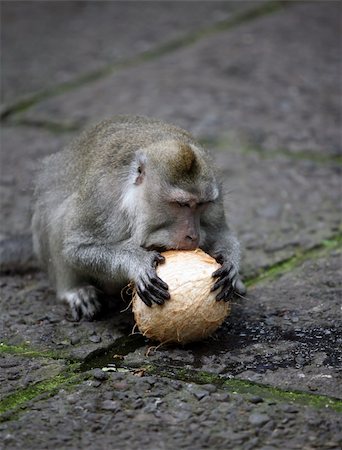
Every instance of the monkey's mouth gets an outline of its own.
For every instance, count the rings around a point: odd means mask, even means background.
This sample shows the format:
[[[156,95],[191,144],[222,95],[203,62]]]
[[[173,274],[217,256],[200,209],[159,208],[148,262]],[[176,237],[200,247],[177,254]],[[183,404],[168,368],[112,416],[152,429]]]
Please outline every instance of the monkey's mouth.
[[[158,245],[151,245],[149,246],[144,248],[149,251],[158,251],[156,252],[160,253],[164,252],[168,250],[172,250],[174,248]]]
[[[150,245],[152,246],[144,247],[144,248],[149,251],[156,251],[159,253],[161,253],[170,250],[193,250],[198,247],[197,245],[194,249],[194,246],[192,245],[188,246],[186,245],[182,246],[182,245],[169,246],[155,245]]]

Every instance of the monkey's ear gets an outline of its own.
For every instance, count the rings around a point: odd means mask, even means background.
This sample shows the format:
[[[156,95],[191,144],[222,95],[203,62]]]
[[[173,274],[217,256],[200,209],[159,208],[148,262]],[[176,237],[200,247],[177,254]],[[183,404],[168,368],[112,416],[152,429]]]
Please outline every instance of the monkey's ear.
[[[141,154],[138,154],[134,165],[134,184],[137,185],[141,185],[145,177],[146,159],[145,155]]]

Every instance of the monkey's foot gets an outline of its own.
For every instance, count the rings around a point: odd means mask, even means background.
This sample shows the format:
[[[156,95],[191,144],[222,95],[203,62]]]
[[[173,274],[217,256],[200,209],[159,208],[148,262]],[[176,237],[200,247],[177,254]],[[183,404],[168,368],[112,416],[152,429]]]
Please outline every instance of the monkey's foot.
[[[75,321],[79,321],[83,317],[88,320],[92,320],[96,314],[100,311],[101,307],[101,303],[98,299],[98,291],[94,286],[89,285],[87,286],[83,286],[66,292],[62,295],[62,299],[69,304],[72,316]]]

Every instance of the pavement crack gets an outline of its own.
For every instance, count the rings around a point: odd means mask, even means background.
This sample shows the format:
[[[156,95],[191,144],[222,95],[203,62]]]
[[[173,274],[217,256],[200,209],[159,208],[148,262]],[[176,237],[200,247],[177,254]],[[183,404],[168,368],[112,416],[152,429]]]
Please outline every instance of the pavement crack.
[[[290,4],[281,0],[272,0],[244,10],[236,13],[233,17],[213,24],[194,32],[189,33],[159,45],[152,49],[131,57],[106,65],[101,68],[81,75],[73,79],[45,89],[27,95],[13,102],[3,106],[0,113],[0,118],[5,121],[11,116],[26,111],[38,103],[46,99],[60,95],[79,88],[85,85],[96,81],[119,71],[151,61],[180,49],[194,44],[200,40],[209,36],[222,32],[227,31],[237,26],[276,12],[286,7],[290,6]]]
[[[297,248],[294,255],[270,266],[264,268],[256,275],[245,280],[245,283],[247,287],[253,286],[265,281],[274,279],[281,275],[290,271],[302,264],[306,260],[319,258],[334,250],[338,249],[342,247],[342,233],[338,233],[333,235],[328,239],[323,240],[322,242],[308,249]]]
[[[39,396],[42,398],[46,398],[54,396],[62,387],[70,387],[80,384],[78,383],[86,378],[86,375],[81,375],[70,370],[70,371],[63,374],[60,374],[47,380],[42,381],[29,386],[27,388],[19,389],[5,397],[0,402],[0,423],[14,419],[19,410],[22,412],[27,406],[29,402]]]
[[[199,385],[209,383],[215,385],[217,388],[246,396],[259,396],[263,398],[283,402],[289,402],[308,406],[320,409],[330,408],[337,412],[342,412],[342,400],[334,397],[309,393],[302,391],[295,390],[291,391],[278,388],[264,384],[243,380],[236,377],[232,378],[227,378],[221,375],[193,369],[159,366],[155,365],[151,365],[144,369],[148,373],[182,381],[195,383]]]

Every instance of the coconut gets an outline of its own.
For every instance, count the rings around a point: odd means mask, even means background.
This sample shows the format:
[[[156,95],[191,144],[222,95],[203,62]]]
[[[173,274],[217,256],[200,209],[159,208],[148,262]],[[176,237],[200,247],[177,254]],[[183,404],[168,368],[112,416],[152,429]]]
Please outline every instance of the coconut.
[[[164,343],[187,343],[200,340],[209,336],[220,326],[230,311],[228,302],[218,301],[214,299],[219,291],[211,292],[211,288],[215,279],[211,276],[220,266],[215,260],[200,249],[192,251],[168,251],[161,254],[165,257],[165,262],[157,267],[157,275],[168,284],[171,298],[162,305],[154,304],[150,307],[146,306],[136,293],[133,298],[133,311],[136,323],[141,333],[148,338]]]

